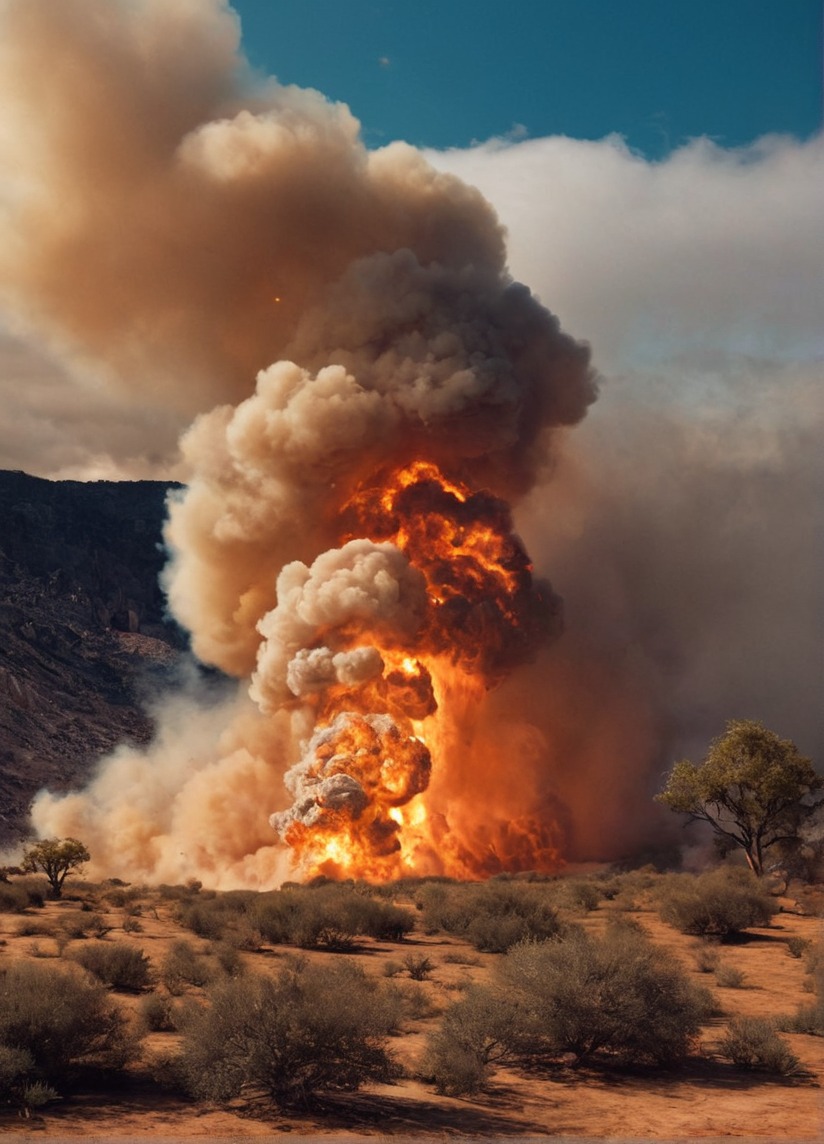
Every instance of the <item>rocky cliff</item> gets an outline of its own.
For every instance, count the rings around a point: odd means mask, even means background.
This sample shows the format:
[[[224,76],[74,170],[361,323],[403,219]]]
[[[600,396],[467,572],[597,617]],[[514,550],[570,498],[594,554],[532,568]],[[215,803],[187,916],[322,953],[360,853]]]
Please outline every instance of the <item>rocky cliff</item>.
[[[169,678],[185,645],[185,635],[164,615],[164,601],[158,578],[164,562],[161,533],[169,484],[157,482],[50,482],[21,473],[0,471],[0,847],[23,836],[31,798],[43,786],[64,790],[82,780],[95,760],[122,741],[146,742],[153,730],[144,701]]]

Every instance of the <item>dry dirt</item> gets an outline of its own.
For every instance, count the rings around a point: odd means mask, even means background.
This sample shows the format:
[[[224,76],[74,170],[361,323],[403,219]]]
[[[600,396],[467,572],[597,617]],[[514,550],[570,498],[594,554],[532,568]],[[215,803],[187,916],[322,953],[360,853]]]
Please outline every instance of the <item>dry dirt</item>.
[[[25,1120],[12,1113],[0,1113],[0,1133],[7,1137],[102,1140],[204,1138],[214,1140],[299,1134],[331,1144],[334,1138],[440,1139],[455,1135],[488,1139],[507,1136],[679,1140],[731,1137],[777,1140],[820,1140],[824,1138],[824,1038],[786,1034],[807,1075],[791,1079],[773,1079],[732,1067],[713,1052],[730,1016],[740,1014],[779,1016],[810,1000],[803,961],[789,955],[787,939],[821,940],[821,920],[792,912],[792,901],[782,898],[783,908],[769,928],[752,930],[737,943],[719,946],[722,962],[745,975],[742,988],[718,988],[713,977],[696,970],[697,939],[680,935],[647,910],[632,913],[654,940],[674,951],[696,980],[713,987],[725,1012],[703,1029],[699,1054],[685,1067],[671,1072],[561,1067],[541,1072],[512,1067],[498,1069],[489,1092],[480,1098],[451,1099],[412,1079],[367,1088],[356,1094],[325,1098],[310,1116],[281,1115],[264,1104],[238,1104],[228,1109],[199,1105],[164,1091],[151,1077],[151,1062],[174,1048],[175,1033],[155,1033],[145,1039],[143,1061],[135,1065],[121,1089],[75,1095]],[[431,979],[421,986],[440,1009],[459,996],[463,981],[485,981],[497,957],[479,954],[457,939],[417,934],[401,945],[366,940],[356,955],[370,973],[382,974],[386,960],[401,960],[411,949],[428,954],[436,965]],[[154,897],[143,904],[141,933],[123,933],[123,909],[103,910],[112,929],[106,940],[128,940],[141,947],[157,966],[170,942],[185,935],[197,947],[207,945],[174,925],[173,906]],[[56,958],[56,946],[50,937],[19,936],[20,915],[0,914],[1,962],[36,955]],[[437,1015],[413,1022],[392,1044],[398,1059],[412,1071],[428,1031],[437,1024]],[[259,972],[275,971],[289,951],[282,947],[242,955]],[[35,920],[50,922],[81,906],[79,901],[64,901],[35,912]],[[603,927],[609,906],[606,902],[583,920],[588,929]],[[139,998],[118,994],[119,1002],[135,1011]],[[313,953],[320,962],[341,955]]]

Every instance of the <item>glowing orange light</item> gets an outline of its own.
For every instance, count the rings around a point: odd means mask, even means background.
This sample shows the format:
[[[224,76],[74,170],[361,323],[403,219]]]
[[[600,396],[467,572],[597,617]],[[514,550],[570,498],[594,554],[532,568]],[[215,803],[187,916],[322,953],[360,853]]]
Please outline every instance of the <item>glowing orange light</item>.
[[[343,508],[340,542],[358,538],[395,544],[425,579],[427,604],[419,629],[402,645],[399,638],[352,626],[335,632],[336,650],[347,650],[367,641],[378,647],[384,665],[382,674],[356,686],[331,685],[317,701],[317,726],[329,729],[318,748],[313,783],[331,783],[329,801],[317,800],[318,811],[311,822],[294,821],[282,831],[303,872],[385,879],[414,871],[476,876],[499,869],[552,869],[557,858],[542,824],[505,822],[460,838],[450,827],[443,810],[430,806],[429,775],[444,741],[439,704],[459,698],[468,712],[487,689],[538,646],[553,619],[554,598],[533,583],[528,556],[513,532],[509,506],[487,491],[475,491],[456,477],[447,477],[430,461],[418,460],[398,469],[377,474],[353,493]],[[347,801],[347,783],[358,795]]]

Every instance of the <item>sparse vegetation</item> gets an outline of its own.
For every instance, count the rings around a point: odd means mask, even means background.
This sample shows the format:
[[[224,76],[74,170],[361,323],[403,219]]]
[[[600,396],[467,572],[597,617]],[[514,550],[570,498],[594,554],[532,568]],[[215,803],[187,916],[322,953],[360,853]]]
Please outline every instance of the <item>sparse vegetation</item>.
[[[604,1053],[629,1061],[671,1066],[685,1058],[707,1013],[707,995],[693,986],[678,964],[637,930],[616,923],[600,939],[577,929],[554,941],[522,943],[509,952],[502,966],[503,978],[521,1000],[525,1017],[524,1033],[532,1039],[539,1054],[573,1053],[579,1061]]]
[[[503,953],[522,940],[539,940],[555,936],[560,932],[561,924],[547,885],[496,881],[475,885],[457,885],[429,884],[422,887],[417,899],[421,909],[423,926],[429,932],[445,931],[465,939],[481,952]]]
[[[516,1006],[511,996],[490,988],[475,987],[446,1011],[439,1029],[430,1037],[421,1066],[422,1073],[435,1084],[438,1091],[450,1095],[474,1094],[484,1087],[492,1066],[508,1057],[523,1034],[523,1015]]]
[[[699,875],[670,875],[663,880],[658,894],[660,915],[663,920],[687,934],[718,936],[723,939],[752,927],[768,925],[778,907],[761,882],[746,870],[737,868],[721,868]]]
[[[719,1045],[719,1054],[739,1067],[786,1076],[800,1072],[800,1062],[785,1040],[779,1036],[774,1021],[759,1017],[737,1017],[732,1020],[724,1037]]]
[[[720,964],[715,971],[715,979],[718,986],[724,988],[731,988],[735,989],[742,988],[745,983],[745,975],[736,967],[725,964]]]
[[[3,925],[14,963],[72,978],[107,1002],[107,988],[141,992],[142,997],[122,1002],[127,1023],[109,998],[115,1018],[111,1042],[70,1067],[62,1079],[35,1061],[35,1051],[0,1038],[0,1107],[33,1115],[100,1067],[115,1071],[131,1049],[129,1035],[146,1038],[142,1076],[201,1100],[243,1100],[248,1112],[264,1093],[279,1107],[306,1106],[313,1096],[396,1075],[389,1046],[395,1045],[402,1063],[445,1094],[471,1098],[491,1083],[507,1085],[510,1067],[530,1086],[549,1068],[581,1086],[594,1070],[674,1068],[692,1053],[710,1051],[704,1069],[745,1068],[766,1078],[798,1077],[807,1054],[778,1037],[778,1030],[824,1036],[821,946],[811,941],[812,919],[782,917],[782,936],[767,948],[757,938],[726,951],[718,932],[692,939],[668,932],[666,942],[679,952],[680,964],[652,939],[664,927],[648,910],[706,886],[716,931],[719,900],[740,919],[740,895],[775,902],[746,870],[722,869],[702,876],[658,874],[652,868],[587,879],[498,878],[484,885],[414,879],[402,888],[410,907],[398,906],[385,887],[374,893],[366,885],[325,881],[266,893],[219,893],[189,886],[110,901],[126,887],[84,884],[70,899],[49,903],[43,912],[6,917]],[[753,986],[753,1005],[768,996],[754,969],[769,947],[777,956],[802,958],[815,995],[766,1031],[732,1022],[709,991],[696,984],[695,970],[709,974],[725,989]],[[379,934],[388,909],[401,911],[403,935],[411,925],[431,930],[432,910],[458,932],[403,944]],[[506,946],[515,927],[548,928],[550,937],[523,940],[503,954],[476,947],[496,924],[509,928],[496,944]],[[154,971],[136,941],[97,940],[139,918],[153,953]],[[177,929],[186,918],[214,939]],[[351,940],[358,957],[332,957]],[[328,905],[325,934],[314,927]],[[590,881],[599,888],[594,896],[581,889]],[[720,1018],[714,1034],[707,1028],[710,1017]],[[800,973],[784,966],[800,987]]]
[[[203,987],[215,978],[215,972],[207,959],[197,953],[190,942],[182,938],[172,943],[160,966],[160,979],[171,995],[181,995],[187,985]]]
[[[409,953],[403,960],[403,965],[411,978],[416,981],[423,981],[429,978],[435,966],[433,961],[427,954],[415,954]]]
[[[385,1042],[395,1018],[378,984],[351,962],[342,962],[323,970],[300,966],[282,971],[275,979],[251,974],[212,990],[207,1008],[188,1015],[179,1064],[185,1086],[195,1096],[218,1100],[228,1100],[250,1084],[266,1093],[277,1105],[287,1106],[303,1104],[317,1091],[353,1090],[369,1079],[387,1079],[393,1070]]]
[[[147,987],[150,981],[150,962],[141,949],[127,942],[98,942],[93,944],[85,945],[72,953],[72,959],[106,985],[117,990],[131,992],[138,992]]]
[[[11,964],[0,976],[0,1046],[18,1055],[6,1058],[7,1067],[17,1068],[20,1081],[41,1082],[61,1090],[70,1084],[78,1067],[119,1067],[128,1059],[131,1048],[121,1014],[102,986],[67,968],[58,969],[29,962]]]

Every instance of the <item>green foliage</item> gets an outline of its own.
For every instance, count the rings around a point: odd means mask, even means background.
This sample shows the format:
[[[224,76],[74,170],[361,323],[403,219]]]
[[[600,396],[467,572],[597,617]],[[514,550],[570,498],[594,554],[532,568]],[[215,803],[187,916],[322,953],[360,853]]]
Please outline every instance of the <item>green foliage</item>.
[[[659,912],[662,919],[684,933],[699,935],[714,935],[723,939],[754,926],[767,926],[777,909],[776,903],[756,877],[747,870],[723,867],[697,876],[685,874],[671,875],[663,880],[659,889]]]
[[[125,1035],[123,1018],[103,987],[74,972],[23,961],[9,966],[0,976],[0,1046],[26,1056],[32,1063],[24,1075],[31,1080],[66,1087],[78,1067],[120,1067],[128,1057],[132,1046]],[[16,1059],[21,1068],[24,1057],[18,1055]]]
[[[138,992],[145,988],[150,982],[150,962],[141,949],[126,942],[113,942],[85,945],[71,954],[71,958],[106,985],[119,991]]]
[[[751,869],[758,875],[763,874],[765,850],[779,843],[786,843],[796,838],[802,825],[815,807],[810,798],[824,787],[824,779],[817,775],[809,759],[801,756],[792,741],[781,739],[758,722],[746,720],[728,722],[724,735],[713,741],[705,759],[699,765],[685,759],[675,764],[658,799],[672,810],[709,824],[723,843],[743,848]]]
[[[509,1056],[523,1035],[524,1017],[511,997],[488,987],[477,986],[468,990],[466,995],[447,1010],[437,1031],[429,1037],[421,1066],[422,1075],[434,1082],[438,1092],[455,1096],[475,1093],[483,1089],[493,1065]]]
[[[707,1011],[706,994],[693,986],[677,962],[633,928],[615,924],[600,939],[575,929],[560,940],[520,944],[508,953],[502,968],[504,978],[520,998],[528,1020],[523,1032],[531,1034],[538,1051],[550,1054],[573,1053],[581,1060],[604,1052],[626,1061],[664,1065],[680,1062],[687,1054]]]
[[[418,899],[422,912],[423,925],[427,932],[445,931],[461,937],[483,952],[502,953],[523,940],[549,938],[559,933],[561,925],[547,886],[524,883],[495,881],[476,885],[456,885],[429,884],[421,888]]]
[[[46,839],[35,844],[24,853],[21,868],[25,871],[33,873],[40,871],[45,875],[50,887],[52,897],[61,898],[64,881],[70,872],[80,870],[85,862],[89,861],[90,855],[84,844],[73,838],[60,839]]]
[[[739,1067],[783,1075],[791,1075],[800,1071],[800,1062],[787,1043],[778,1035],[775,1022],[766,1018],[752,1017],[738,1017],[731,1021],[727,1031],[718,1048],[719,1054]]]
[[[190,1013],[184,1028],[180,1067],[185,1086],[196,1097],[225,1101],[238,1095],[246,1084],[266,1092],[277,1105],[286,1106],[302,1103],[319,1090],[355,1090],[368,1079],[388,1079],[393,1069],[386,1048],[386,1036],[397,1018],[378,983],[348,961],[320,969],[298,964],[273,978],[250,974],[214,988],[207,1008]]]

